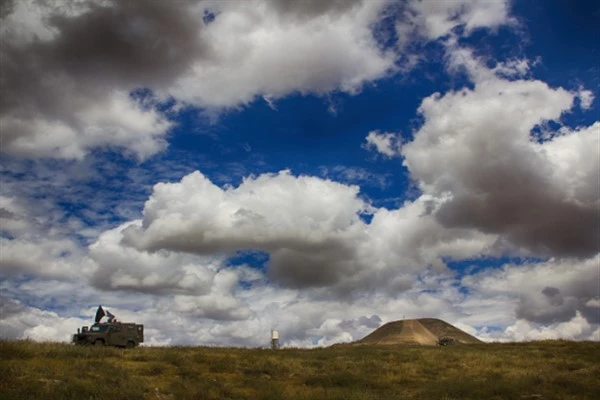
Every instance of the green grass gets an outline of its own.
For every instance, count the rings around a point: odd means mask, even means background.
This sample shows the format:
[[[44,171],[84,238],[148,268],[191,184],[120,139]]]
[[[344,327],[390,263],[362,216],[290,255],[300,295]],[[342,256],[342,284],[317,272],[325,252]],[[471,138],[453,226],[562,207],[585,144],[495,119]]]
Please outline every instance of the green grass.
[[[393,399],[600,399],[600,344],[592,342],[547,341],[541,342],[437,347],[353,346],[339,346],[317,349],[284,349],[276,351],[257,349],[196,347],[144,347],[132,349],[81,347],[65,344],[24,341],[0,341],[0,399],[129,399],[266,399],[301,399],[305,400],[342,399],[346,400]]]

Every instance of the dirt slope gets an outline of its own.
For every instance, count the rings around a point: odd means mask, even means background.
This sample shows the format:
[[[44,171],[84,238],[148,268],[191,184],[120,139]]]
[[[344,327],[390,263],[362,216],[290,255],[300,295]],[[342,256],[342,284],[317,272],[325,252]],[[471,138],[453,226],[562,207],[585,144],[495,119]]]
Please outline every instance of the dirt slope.
[[[450,337],[461,344],[482,343],[478,339],[455,327],[439,319],[426,318],[424,319],[413,319],[390,322],[379,328],[358,342],[359,344],[418,345],[436,345],[439,339],[443,337]]]
[[[439,319],[429,318],[424,318],[419,320],[424,327],[434,335],[439,338],[444,337],[451,337],[461,343],[467,344],[474,343],[483,343],[483,342],[471,335],[463,331],[444,321]]]

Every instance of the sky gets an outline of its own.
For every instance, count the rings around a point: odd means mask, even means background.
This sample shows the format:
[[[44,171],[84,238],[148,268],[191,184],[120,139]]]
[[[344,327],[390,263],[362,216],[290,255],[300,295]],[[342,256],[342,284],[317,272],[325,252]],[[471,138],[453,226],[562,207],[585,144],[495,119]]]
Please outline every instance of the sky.
[[[438,317],[485,341],[523,341],[543,339],[600,340],[600,65],[599,42],[600,4],[592,1],[519,1],[267,0],[231,1],[1,0],[0,5],[0,334],[1,338],[67,342],[78,327],[91,324],[99,303],[121,320],[145,324],[145,345],[269,346],[271,328],[279,331],[283,347],[310,347],[357,340],[387,322],[408,318]]]

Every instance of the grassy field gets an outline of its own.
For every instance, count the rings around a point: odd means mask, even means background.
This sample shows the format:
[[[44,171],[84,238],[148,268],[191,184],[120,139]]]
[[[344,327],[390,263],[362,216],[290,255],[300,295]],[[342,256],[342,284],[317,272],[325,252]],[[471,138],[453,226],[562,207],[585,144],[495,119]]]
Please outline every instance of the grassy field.
[[[77,347],[68,344],[38,343],[27,341],[0,341],[0,399],[103,399],[316,399],[535,399],[600,399],[600,343],[584,342],[551,341],[513,344],[489,344],[439,347],[349,346],[344,345],[319,349],[284,349],[276,351],[259,349],[193,347],[145,347],[132,349]]]

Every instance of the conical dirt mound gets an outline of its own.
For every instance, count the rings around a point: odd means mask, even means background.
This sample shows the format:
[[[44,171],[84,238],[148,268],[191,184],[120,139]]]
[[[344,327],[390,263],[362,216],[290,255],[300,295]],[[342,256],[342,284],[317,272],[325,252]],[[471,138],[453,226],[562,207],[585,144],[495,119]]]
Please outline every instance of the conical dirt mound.
[[[466,344],[482,343],[480,340],[453,326],[439,319],[427,318],[421,319],[412,319],[390,322],[384,325],[356,343],[363,344],[406,345],[436,345],[440,339],[445,338],[457,343]]]

